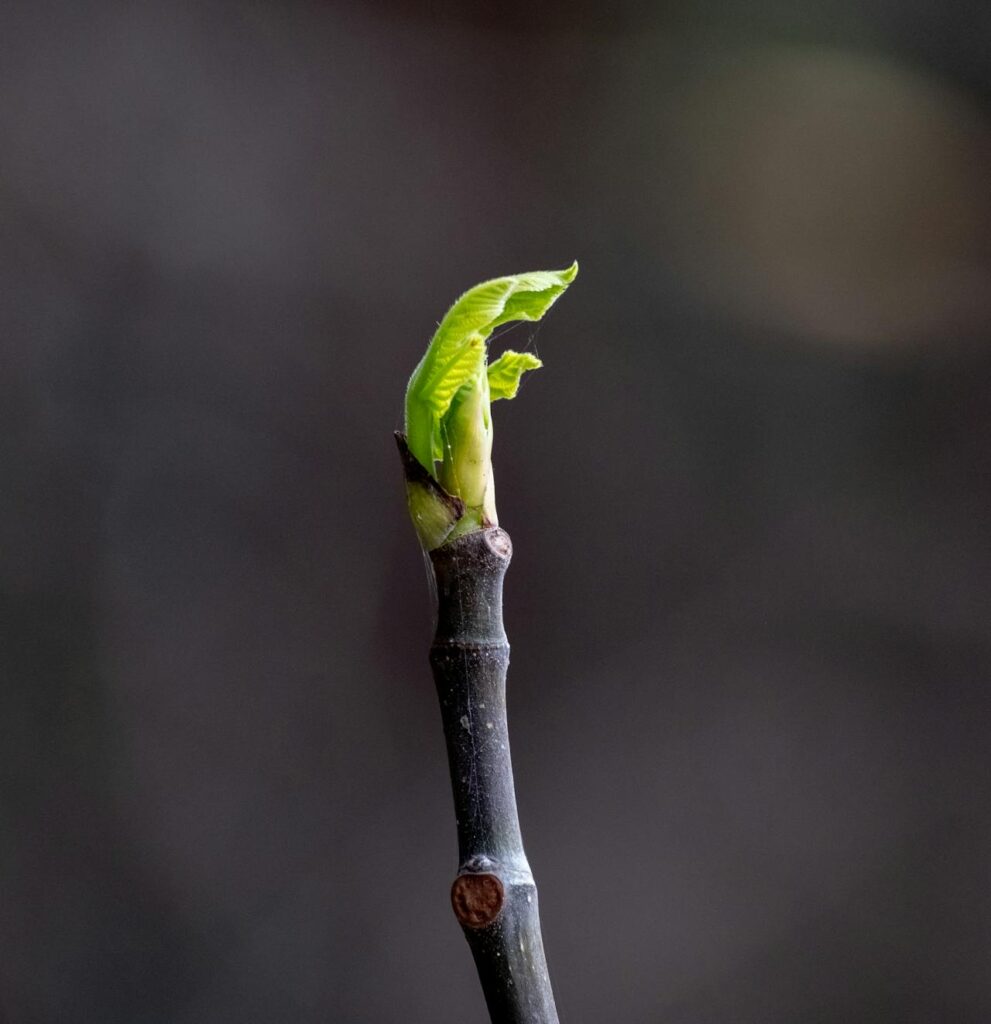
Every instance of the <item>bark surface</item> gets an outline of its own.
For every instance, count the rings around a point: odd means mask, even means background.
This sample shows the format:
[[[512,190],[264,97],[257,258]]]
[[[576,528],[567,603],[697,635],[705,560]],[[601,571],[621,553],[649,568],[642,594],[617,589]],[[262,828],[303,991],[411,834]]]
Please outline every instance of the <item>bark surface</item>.
[[[502,588],[512,549],[508,533],[495,526],[462,536],[429,553],[437,582],[438,624],[430,658],[440,702],[456,811],[460,867],[451,891],[452,905],[472,950],[493,1024],[558,1024],[541,937],[536,888],[523,848],[515,797],[506,714],[506,678],[510,652],[502,617]]]

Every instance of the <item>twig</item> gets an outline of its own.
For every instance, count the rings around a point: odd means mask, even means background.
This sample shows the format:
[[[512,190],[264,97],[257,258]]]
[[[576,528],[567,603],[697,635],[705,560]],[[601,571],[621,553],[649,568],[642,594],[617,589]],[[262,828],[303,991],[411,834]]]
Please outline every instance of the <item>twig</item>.
[[[539,920],[536,887],[523,847],[515,796],[506,713],[506,678],[510,652],[502,620],[502,582],[512,554],[509,534],[497,527],[467,534],[430,553],[437,584],[438,625],[430,657],[441,707],[457,820],[460,867],[451,891],[452,905],[473,953],[493,1024],[557,1024],[558,1019],[545,958]]]
[[[486,340],[497,326],[514,320],[540,320],[577,275],[577,263],[561,271],[539,271],[486,281],[462,295],[443,318],[406,390],[406,435],[396,434],[406,479],[409,512],[421,543],[430,556],[438,602],[437,630],[430,654],[442,714],[456,812],[460,866],[451,891],[452,906],[472,950],[493,1024],[558,1024],[544,953],[534,880],[523,849],[514,788],[506,713],[506,678],[510,653],[502,618],[502,588],[512,549],[509,535],[498,527],[491,460],[492,438],[491,402],[516,396],[522,374],[542,365],[533,354],[508,351],[489,364]]]

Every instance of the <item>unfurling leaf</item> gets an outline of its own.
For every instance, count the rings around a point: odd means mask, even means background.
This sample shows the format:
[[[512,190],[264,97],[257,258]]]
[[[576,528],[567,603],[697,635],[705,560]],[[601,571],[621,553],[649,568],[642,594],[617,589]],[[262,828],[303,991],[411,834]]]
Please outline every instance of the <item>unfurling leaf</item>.
[[[562,271],[538,271],[494,279],[475,286],[457,300],[440,323],[424,355],[410,379],[405,400],[406,442],[413,457],[447,492],[464,502],[465,512],[453,528],[450,536],[496,523],[490,452],[492,443],[491,400],[515,397],[523,373],[543,365],[533,354],[508,351],[488,367],[486,343],[494,329],[509,322],[539,320],[576,277],[577,263]]]
[[[562,271],[541,271],[508,276],[479,284],[462,295],[449,310],[438,327],[423,358],[411,377],[406,393],[406,416],[407,438],[411,452],[429,472],[433,472],[433,462],[444,459],[444,439],[440,428],[458,390],[484,372],[486,356],[485,343],[495,327],[514,321],[538,321],[576,277],[578,268],[576,263]]]
[[[518,392],[521,376],[525,372],[539,368],[543,365],[540,359],[530,353],[523,353],[507,350],[493,363],[488,366],[488,378],[491,400],[514,398]]]

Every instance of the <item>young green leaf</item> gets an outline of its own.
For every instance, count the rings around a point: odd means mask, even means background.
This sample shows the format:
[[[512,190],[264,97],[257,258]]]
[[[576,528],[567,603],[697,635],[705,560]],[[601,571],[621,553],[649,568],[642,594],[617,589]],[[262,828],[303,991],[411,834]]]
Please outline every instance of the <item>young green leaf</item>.
[[[489,364],[487,373],[491,400],[514,398],[518,392],[521,375],[525,372],[539,368],[543,365],[540,359],[530,353],[523,353],[507,350],[493,363]]]
[[[406,442],[410,456],[439,487],[436,494],[420,480],[415,486],[407,469],[411,513],[423,543],[430,550],[463,533],[497,523],[491,460],[492,432],[490,401],[516,396],[522,374],[543,365],[535,355],[508,351],[487,367],[486,343],[494,328],[511,321],[538,321],[576,277],[577,263],[562,271],[540,271],[498,278],[475,286],[459,298],[444,317],[409,382],[406,394]],[[430,507],[442,494],[461,503],[454,512],[450,505],[434,510]]]
[[[517,320],[535,321],[540,319],[574,279],[578,269],[577,263],[562,271],[541,271],[508,276],[479,284],[462,295],[449,310],[438,327],[423,358],[411,377],[406,394],[406,429],[410,451],[429,472],[433,473],[433,463],[444,459],[444,439],[441,425],[459,389],[484,373],[486,356],[485,343],[495,327]]]

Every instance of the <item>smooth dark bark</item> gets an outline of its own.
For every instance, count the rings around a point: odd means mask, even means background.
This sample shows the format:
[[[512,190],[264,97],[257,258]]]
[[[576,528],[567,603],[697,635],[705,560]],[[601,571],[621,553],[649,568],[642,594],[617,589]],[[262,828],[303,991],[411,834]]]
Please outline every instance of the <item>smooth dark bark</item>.
[[[466,534],[429,553],[437,582],[438,625],[430,656],[440,701],[456,810],[460,865],[452,890],[452,905],[473,953],[493,1024],[558,1024],[541,938],[536,887],[523,848],[516,804],[506,717],[506,676],[510,654],[502,618],[502,586],[512,552],[508,533],[495,527]]]

